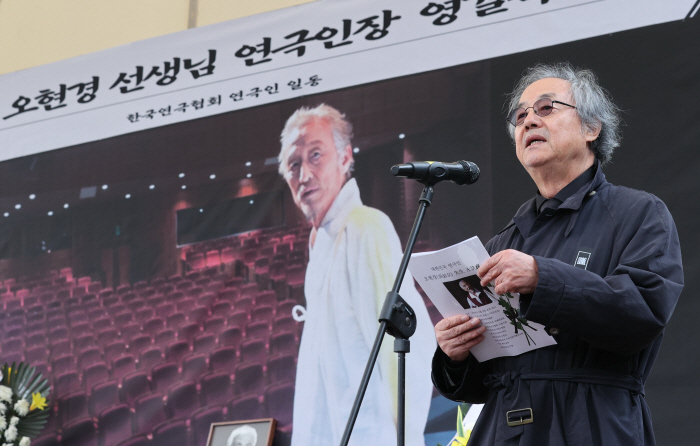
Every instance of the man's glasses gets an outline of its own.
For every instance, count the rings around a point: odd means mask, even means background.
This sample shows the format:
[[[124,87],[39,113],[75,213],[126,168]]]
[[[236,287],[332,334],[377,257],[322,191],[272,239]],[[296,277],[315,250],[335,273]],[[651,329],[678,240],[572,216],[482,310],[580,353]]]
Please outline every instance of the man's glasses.
[[[554,108],[552,104],[557,103],[576,109],[575,106],[547,98],[542,98],[534,103],[532,107],[524,108],[520,107],[510,112],[507,118],[507,121],[514,126],[519,126],[523,124],[528,114],[528,110],[532,108],[535,114],[540,117],[548,116]]]

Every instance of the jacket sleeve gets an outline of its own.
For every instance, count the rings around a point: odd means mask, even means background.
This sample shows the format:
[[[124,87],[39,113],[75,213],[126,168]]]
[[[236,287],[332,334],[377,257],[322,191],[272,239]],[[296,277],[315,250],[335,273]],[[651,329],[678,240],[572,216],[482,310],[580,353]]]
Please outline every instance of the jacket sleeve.
[[[622,353],[638,352],[650,344],[662,332],[674,309],[683,286],[683,273],[678,235],[672,218],[666,207],[658,198],[651,196],[638,212],[628,212],[616,228],[615,263],[610,266],[605,277],[564,263],[558,260],[535,256],[539,271],[538,285],[523,315],[528,319],[579,337],[598,349]]]
[[[484,403],[488,395],[488,389],[484,386],[483,382],[487,372],[487,367],[486,363],[479,363],[471,354],[465,361],[458,363],[452,362],[446,354],[438,346],[432,360],[432,380],[434,385],[442,395],[451,400],[476,404]]]

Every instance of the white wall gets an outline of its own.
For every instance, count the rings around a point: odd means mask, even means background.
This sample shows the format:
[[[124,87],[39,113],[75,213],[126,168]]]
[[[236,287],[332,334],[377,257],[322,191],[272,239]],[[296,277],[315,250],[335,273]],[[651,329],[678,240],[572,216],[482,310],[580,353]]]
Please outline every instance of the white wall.
[[[310,2],[314,0],[91,0],[0,0],[0,74],[16,71],[105,49],[157,36],[282,8]]]

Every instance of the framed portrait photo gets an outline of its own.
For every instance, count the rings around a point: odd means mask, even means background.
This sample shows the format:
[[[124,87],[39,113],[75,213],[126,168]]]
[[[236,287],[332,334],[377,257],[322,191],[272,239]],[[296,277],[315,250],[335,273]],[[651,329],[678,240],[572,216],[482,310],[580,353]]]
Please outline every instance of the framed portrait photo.
[[[275,430],[276,420],[272,418],[262,419],[213,423],[210,428],[209,436],[206,446],[271,446]]]

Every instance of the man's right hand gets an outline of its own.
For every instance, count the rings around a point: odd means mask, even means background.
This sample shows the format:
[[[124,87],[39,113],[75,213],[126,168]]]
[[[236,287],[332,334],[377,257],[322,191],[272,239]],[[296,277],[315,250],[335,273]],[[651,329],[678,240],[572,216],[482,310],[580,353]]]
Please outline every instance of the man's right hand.
[[[441,320],[435,327],[435,332],[437,341],[441,349],[448,357],[454,361],[462,361],[468,358],[470,349],[484,340],[483,334],[487,329],[479,324],[482,322],[477,318],[471,318],[467,315],[458,315]]]

